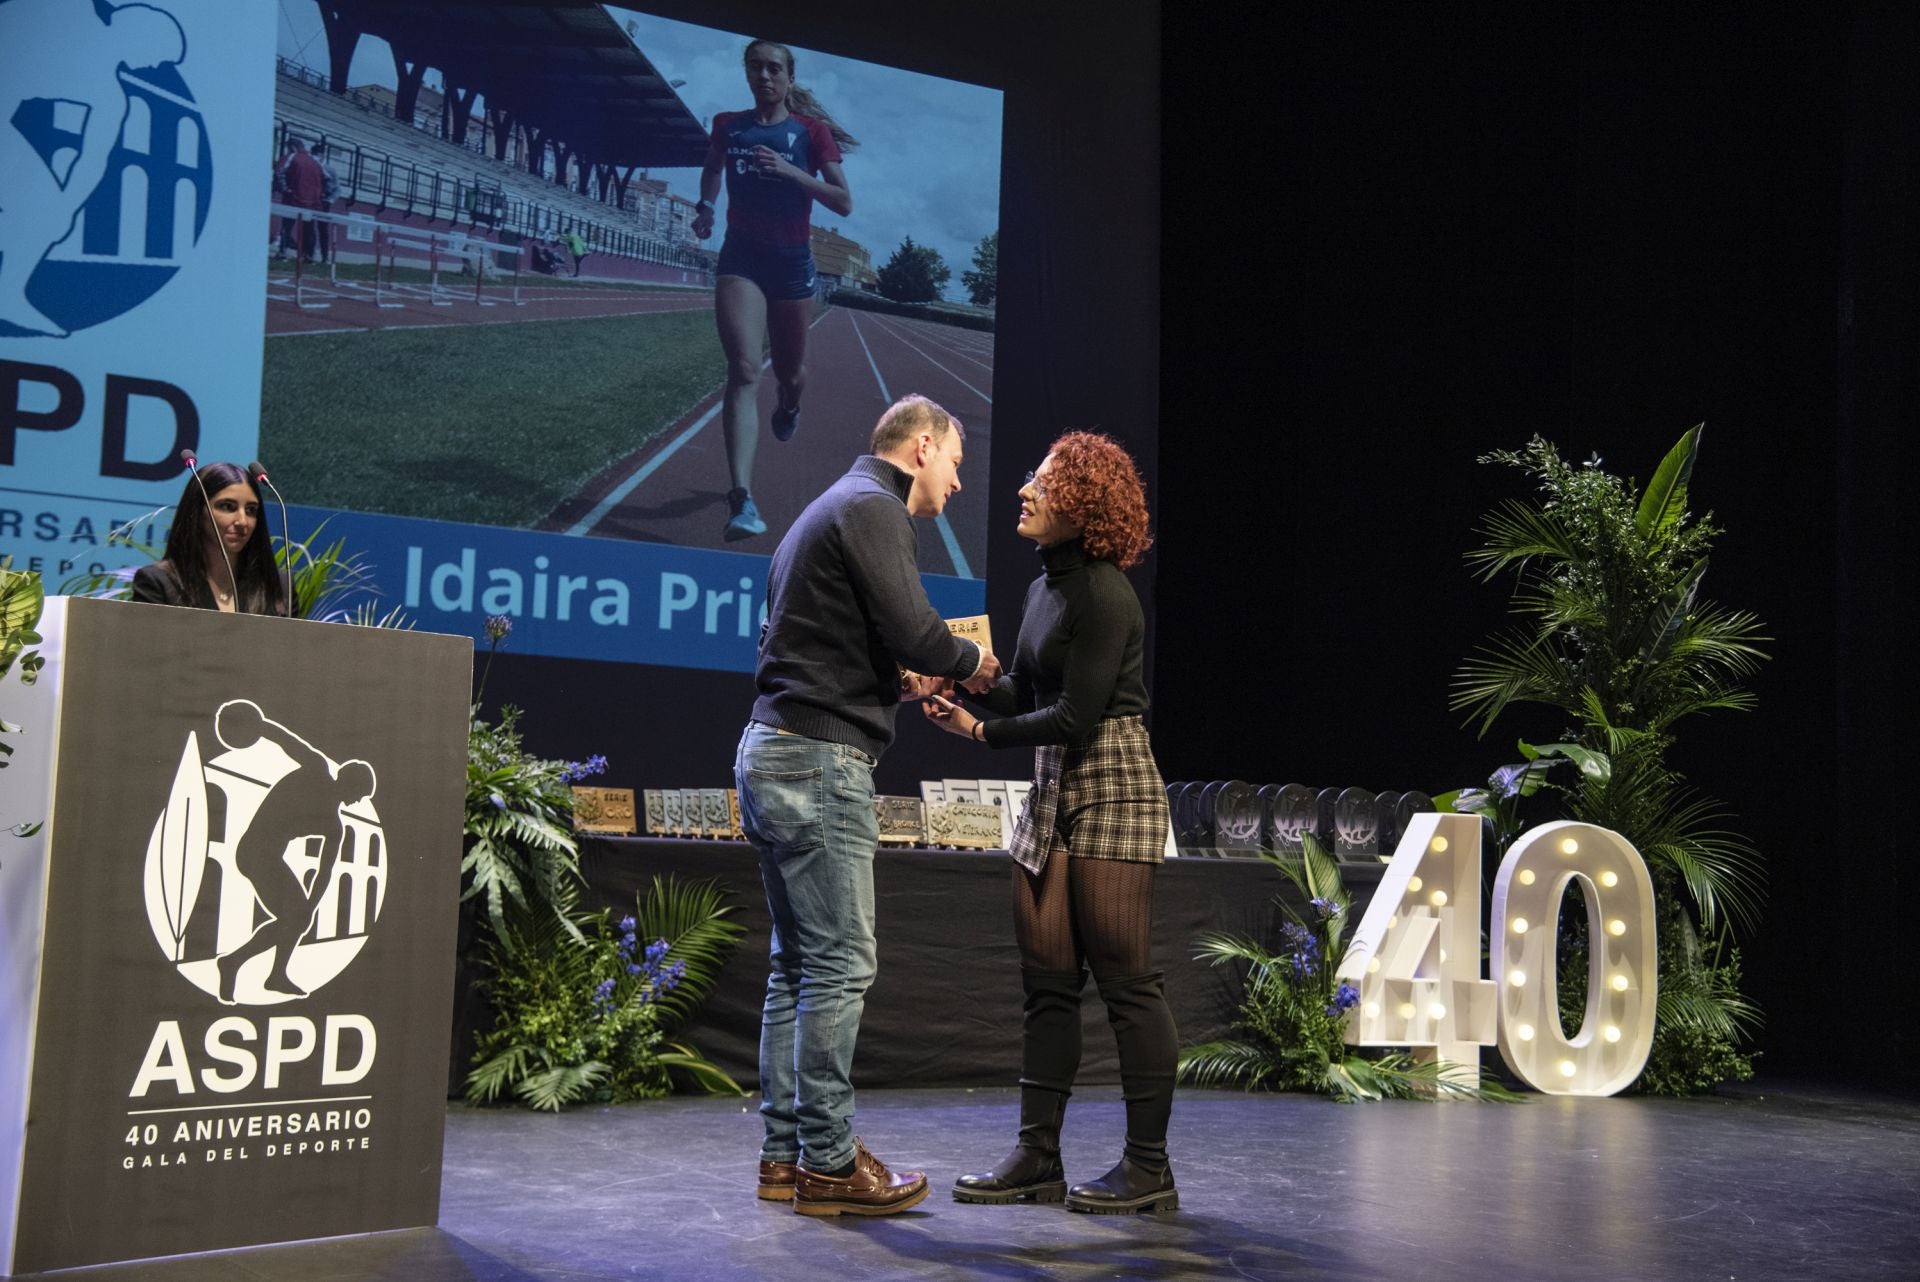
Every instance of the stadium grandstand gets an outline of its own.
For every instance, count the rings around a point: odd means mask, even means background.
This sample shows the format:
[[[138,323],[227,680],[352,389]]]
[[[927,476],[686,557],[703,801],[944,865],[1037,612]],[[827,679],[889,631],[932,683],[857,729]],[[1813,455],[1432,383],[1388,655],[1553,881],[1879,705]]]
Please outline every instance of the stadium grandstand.
[[[330,72],[279,59],[276,79],[275,156],[288,136],[312,146],[324,141],[339,185],[339,212],[417,226],[441,225],[505,243],[578,234],[600,259],[597,275],[710,287],[713,256],[691,235],[692,206],[645,173],[651,167],[698,167],[706,154],[706,131],[632,40],[598,4],[561,0],[497,0],[484,4],[337,1],[323,6]],[[362,34],[383,38],[394,52],[397,86],[346,86],[343,79]],[[422,84],[429,68],[440,72],[445,94]]]

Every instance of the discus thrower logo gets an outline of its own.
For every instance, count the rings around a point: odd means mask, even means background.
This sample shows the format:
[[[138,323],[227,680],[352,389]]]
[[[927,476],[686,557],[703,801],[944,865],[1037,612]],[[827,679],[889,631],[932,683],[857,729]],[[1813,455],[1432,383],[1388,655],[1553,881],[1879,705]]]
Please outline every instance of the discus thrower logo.
[[[215,715],[215,738],[228,750],[203,763],[197,732],[188,733],[167,803],[153,825],[143,870],[146,911],[157,943],[182,976],[226,1004],[268,1005],[301,999],[342,972],[363,947],[384,901],[388,863],[383,829],[371,800],[378,784],[372,765],[358,759],[336,763],[246,699],[223,703]]]
[[[149,4],[109,5],[102,0],[5,0],[0,5],[0,49],[13,51],[0,84],[0,172],[6,183],[0,202],[0,336],[65,336],[127,313],[151,297],[176,274],[185,252],[203,232],[211,202],[212,164],[203,115],[177,69],[188,48],[182,26],[170,13]]]

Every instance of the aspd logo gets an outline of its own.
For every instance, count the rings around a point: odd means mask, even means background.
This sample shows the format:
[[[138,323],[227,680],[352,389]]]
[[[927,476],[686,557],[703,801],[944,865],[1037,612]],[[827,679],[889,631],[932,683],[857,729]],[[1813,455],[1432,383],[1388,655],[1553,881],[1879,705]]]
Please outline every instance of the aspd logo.
[[[335,762],[247,699],[222,704],[215,715],[215,737],[228,750],[203,763],[197,733],[188,733],[167,804],[153,825],[144,866],[145,903],[156,941],[182,976],[226,1004],[268,1005],[297,1000],[338,976],[362,949],[384,902],[388,865],[384,832],[372,802],[378,780],[366,761]]]
[[[182,258],[204,229],[211,201],[212,166],[204,119],[176,67],[187,57],[184,31],[172,14],[150,4],[110,5],[103,0],[7,0],[0,4],[0,50],[6,51],[0,98],[0,336],[64,336],[125,314],[151,297],[177,273]]]

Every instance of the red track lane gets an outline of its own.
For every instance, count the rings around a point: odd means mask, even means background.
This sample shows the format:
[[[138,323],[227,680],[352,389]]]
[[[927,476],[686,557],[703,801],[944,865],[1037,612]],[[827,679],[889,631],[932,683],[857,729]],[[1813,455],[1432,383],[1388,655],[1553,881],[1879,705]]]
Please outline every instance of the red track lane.
[[[769,554],[806,504],[844,473],[852,458],[866,451],[870,429],[891,400],[913,391],[929,396],[962,420],[967,432],[962,492],[950,499],[945,516],[972,578],[985,576],[987,523],[991,515],[984,491],[991,444],[991,334],[834,307],[810,330],[808,383],[798,434],[786,445],[775,441],[766,426],[775,404],[776,384],[769,368],[760,381],[761,437],[752,489],[769,531],[759,537],[729,544],[720,536],[728,515],[725,498],[729,484],[723,435],[718,413],[719,388],[644,447],[600,473],[577,497],[561,505],[540,528],[570,530],[637,472],[654,464],[651,474],[584,530],[591,535]],[[919,521],[919,565],[924,572],[954,575],[958,569],[937,526]],[[1009,523],[1017,519],[1017,499],[999,495],[998,509]],[[675,449],[674,443],[710,412],[706,423]]]
[[[307,276],[306,300],[331,304],[323,309],[302,309],[295,304],[291,276],[274,275],[269,279],[266,333],[268,337],[331,332],[514,323],[636,315],[672,311],[710,311],[714,305],[711,291],[664,292],[590,288],[556,288],[536,278],[523,278],[520,291],[524,306],[513,306],[511,284],[490,282],[483,296],[495,305],[485,307],[475,302],[473,278],[453,274],[442,276],[444,307],[431,304],[424,284],[386,290],[388,302],[400,297],[405,305],[396,309],[377,308],[369,282],[347,281],[331,286],[321,274]]]

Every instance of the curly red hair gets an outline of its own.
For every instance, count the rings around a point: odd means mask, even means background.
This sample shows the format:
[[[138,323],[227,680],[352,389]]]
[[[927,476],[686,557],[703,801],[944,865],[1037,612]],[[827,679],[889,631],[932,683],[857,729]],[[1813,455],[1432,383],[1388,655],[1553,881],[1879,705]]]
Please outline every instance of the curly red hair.
[[[1111,562],[1124,571],[1139,563],[1151,543],[1143,481],[1131,456],[1119,443],[1102,434],[1074,430],[1061,436],[1050,448],[1053,464],[1046,480],[1046,499],[1052,508],[1080,528],[1085,549],[1090,556]]]

